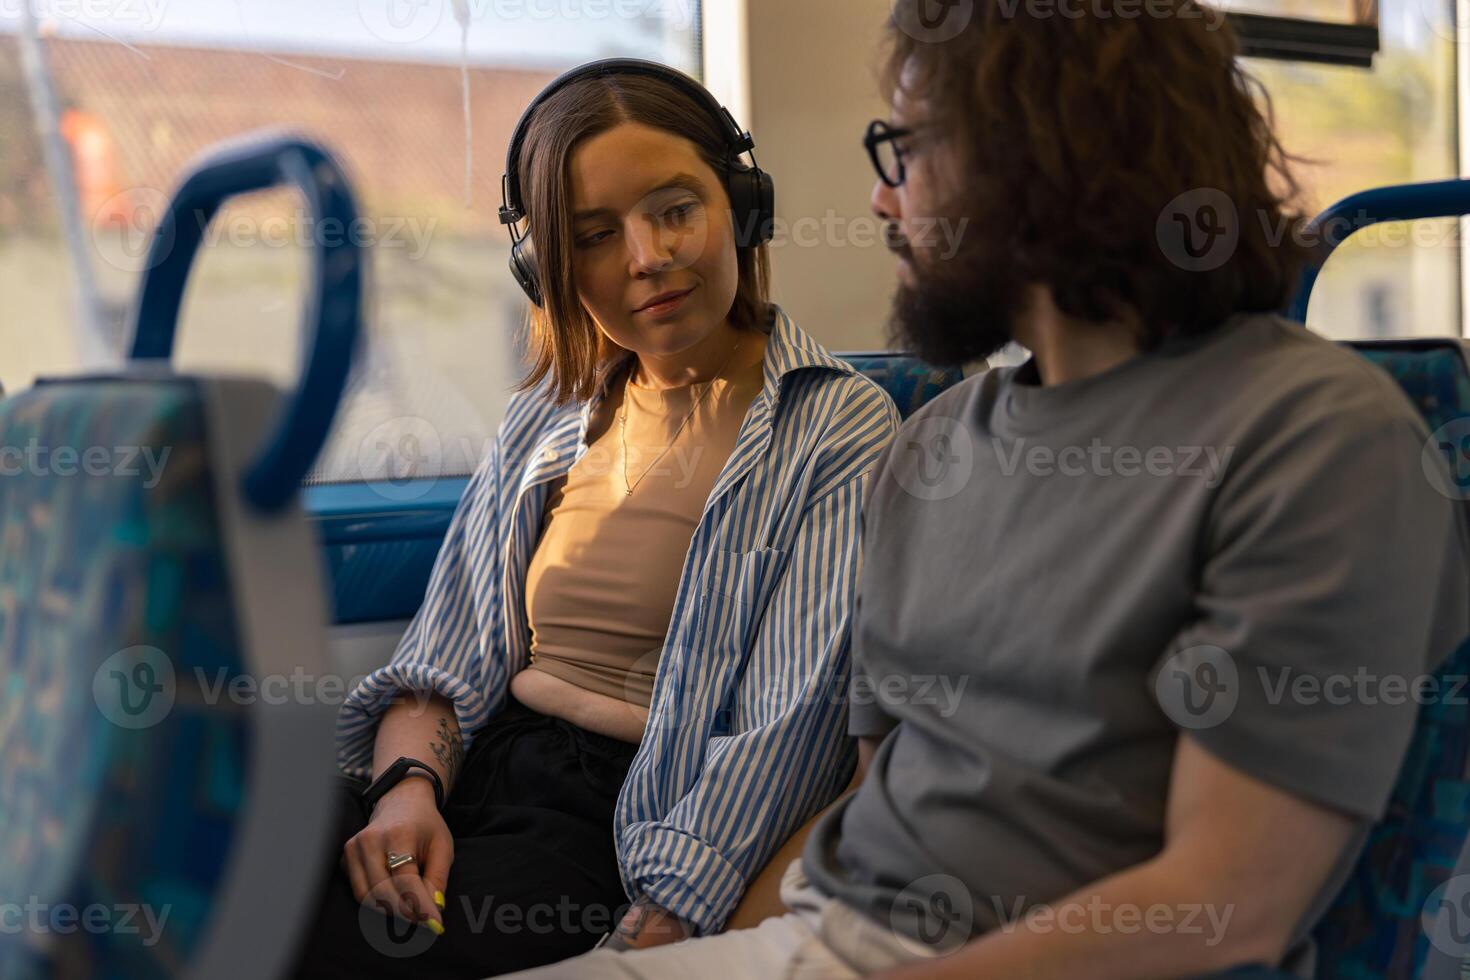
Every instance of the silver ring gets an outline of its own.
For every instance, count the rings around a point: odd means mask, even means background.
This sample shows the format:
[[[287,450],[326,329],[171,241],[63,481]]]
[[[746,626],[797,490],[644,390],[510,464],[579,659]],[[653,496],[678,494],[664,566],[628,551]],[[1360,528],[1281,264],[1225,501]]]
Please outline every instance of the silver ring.
[[[389,870],[392,871],[407,864],[416,862],[416,858],[411,854],[397,854],[390,851],[387,856],[387,865]]]

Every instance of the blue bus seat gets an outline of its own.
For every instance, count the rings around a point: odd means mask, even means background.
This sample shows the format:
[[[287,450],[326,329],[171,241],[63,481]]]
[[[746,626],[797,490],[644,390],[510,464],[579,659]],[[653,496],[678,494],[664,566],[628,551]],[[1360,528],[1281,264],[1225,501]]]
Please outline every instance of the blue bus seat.
[[[1326,978],[1414,978],[1420,976],[1431,946],[1424,916],[1442,912],[1428,905],[1435,889],[1451,877],[1470,830],[1470,708],[1461,689],[1470,673],[1470,644],[1467,640],[1434,672],[1439,691],[1461,695],[1439,698],[1421,707],[1418,722],[1385,816],[1373,829],[1352,875],[1314,933],[1318,946],[1318,976]],[[1357,342],[1350,345],[1391,375],[1423,415],[1430,432],[1470,415],[1470,369],[1460,340],[1410,340]],[[1457,472],[1464,461],[1452,462]]]
[[[300,389],[288,396],[262,380],[179,376],[167,364],[184,283],[205,226],[225,196],[291,179],[303,188],[314,213],[340,216],[352,201],[334,161],[305,141],[276,137],[210,152],[180,186],[156,233],[137,307],[133,360],[114,374],[48,380],[0,402],[0,541],[0,900],[23,907],[21,928],[0,930],[0,977],[270,977],[286,969],[313,896],[332,822],[334,703],[325,644],[329,612],[319,547],[298,501],[298,489],[336,410],[358,329],[361,278],[356,246],[318,267],[307,324],[333,352],[310,354]]]
[[[896,404],[901,418],[905,420],[930,400],[946,389],[963,380],[961,369],[935,367],[902,352],[843,352],[835,355],[850,364],[885,390]]]

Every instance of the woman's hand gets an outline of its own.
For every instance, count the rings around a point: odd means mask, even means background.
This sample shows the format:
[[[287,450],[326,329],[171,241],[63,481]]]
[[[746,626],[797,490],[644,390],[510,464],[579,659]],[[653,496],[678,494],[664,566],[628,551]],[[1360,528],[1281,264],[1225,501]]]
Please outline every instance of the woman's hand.
[[[355,898],[362,904],[370,898],[379,909],[409,922],[421,922],[437,934],[443,934],[444,893],[453,856],[453,837],[436,805],[432,784],[422,777],[406,777],[377,802],[368,825],[345,844],[341,863],[350,880]],[[389,871],[389,853],[413,855],[416,860]]]

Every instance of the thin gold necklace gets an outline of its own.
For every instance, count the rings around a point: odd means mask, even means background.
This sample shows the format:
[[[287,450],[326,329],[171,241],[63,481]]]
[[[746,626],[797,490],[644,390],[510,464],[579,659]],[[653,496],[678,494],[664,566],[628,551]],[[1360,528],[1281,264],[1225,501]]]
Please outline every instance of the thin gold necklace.
[[[714,388],[714,381],[721,376],[740,346],[740,337],[704,390],[697,396],[690,410],[673,434],[668,445],[643,472],[637,480],[629,484],[628,479],[628,452],[626,442],[626,423],[629,398],[629,388],[634,370],[630,370],[625,380],[625,390],[619,417],[620,443],[622,454],[624,484],[627,495],[631,495],[634,490],[671,449],[684,428],[696,412],[705,397]]]

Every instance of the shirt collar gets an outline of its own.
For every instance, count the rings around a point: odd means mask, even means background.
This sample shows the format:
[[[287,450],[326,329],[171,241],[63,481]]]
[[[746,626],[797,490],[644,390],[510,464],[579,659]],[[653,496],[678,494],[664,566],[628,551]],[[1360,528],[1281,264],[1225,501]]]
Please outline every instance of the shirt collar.
[[[769,304],[770,318],[767,325],[769,338],[764,356],[763,387],[762,393],[774,406],[779,400],[781,386],[786,376],[802,370],[816,369],[856,375],[857,370],[849,363],[833,355],[807,333],[777,304]],[[634,355],[629,352],[604,371],[591,398],[579,406],[584,426],[595,408],[607,394],[612,380]]]

